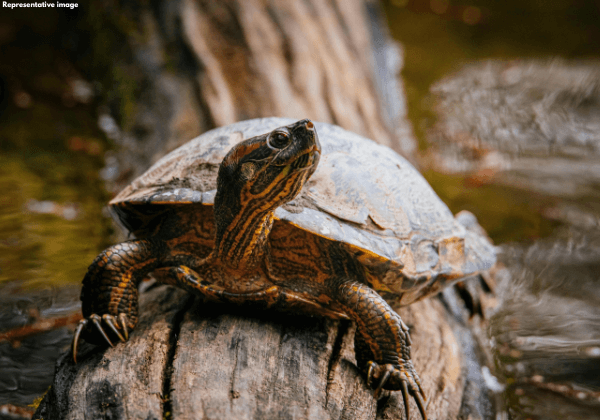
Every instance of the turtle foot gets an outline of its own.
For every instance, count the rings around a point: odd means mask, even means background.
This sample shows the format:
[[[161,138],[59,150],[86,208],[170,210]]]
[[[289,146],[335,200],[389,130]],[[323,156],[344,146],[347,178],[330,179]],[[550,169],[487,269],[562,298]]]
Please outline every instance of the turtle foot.
[[[73,362],[77,363],[77,351],[79,342],[82,334],[86,337],[95,336],[101,336],[104,341],[112,347],[115,347],[108,334],[113,334],[123,342],[127,341],[129,337],[128,318],[126,314],[121,313],[115,317],[109,314],[105,314],[101,316],[97,314],[92,314],[88,317],[80,321],[75,331],[72,343]]]
[[[406,419],[409,419],[410,414],[409,407],[409,394],[413,397],[418,407],[420,413],[423,420],[427,420],[425,400],[427,399],[421,386],[419,377],[410,361],[399,365],[389,364],[380,365],[372,360],[367,363],[367,382],[371,387],[375,389],[374,396],[377,400],[382,389],[395,390],[401,390],[405,407]]]

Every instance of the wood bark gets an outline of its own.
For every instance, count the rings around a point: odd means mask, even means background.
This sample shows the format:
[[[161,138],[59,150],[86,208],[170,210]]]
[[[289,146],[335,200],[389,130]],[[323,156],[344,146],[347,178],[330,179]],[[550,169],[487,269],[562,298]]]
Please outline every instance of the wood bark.
[[[317,121],[333,123],[391,147],[411,160],[416,143],[407,120],[402,85],[396,76],[400,70],[401,58],[399,47],[389,39],[376,2],[361,0],[329,0],[291,1],[236,0],[212,1],[175,0],[167,2],[152,2],[153,7],[132,6],[135,2],[109,8],[100,4],[95,4],[94,25],[109,31],[97,44],[113,40],[105,49],[108,71],[106,106],[100,108],[104,131],[119,145],[119,153],[111,158],[106,176],[112,189],[117,192],[165,153],[212,128],[251,118],[268,117],[310,118]],[[127,32],[123,34],[123,22],[127,22]],[[115,119],[119,125],[110,124]]]
[[[140,322],[127,342],[105,349],[84,344],[77,365],[68,351],[59,359],[54,383],[34,417],[40,419],[162,419],[272,419],[291,418],[316,419],[402,419],[404,410],[401,397],[396,392],[387,392],[379,402],[374,399],[355,363],[353,348],[354,327],[351,323],[268,311],[255,313],[247,309],[206,303],[170,286],[159,286],[142,295]],[[429,398],[428,415],[433,418],[456,418],[460,410],[467,376],[462,362],[461,349],[440,300],[430,299],[398,310],[411,329],[413,341],[413,359]],[[411,401],[412,418],[419,418],[416,405]]]
[[[132,95],[134,104],[109,98],[100,113],[121,123],[106,130],[119,146],[119,154],[110,160],[112,175],[106,177],[114,190],[122,187],[164,153],[210,128],[249,118],[271,116],[306,118],[335,123],[407,154],[415,146],[403,109],[403,96],[393,66],[398,49],[390,45],[375,3],[356,0],[259,1],[255,0],[203,1],[181,0],[128,9],[131,5],[112,8],[98,3],[98,18],[106,26],[129,19],[134,27],[121,35],[128,54],[114,52],[113,73],[124,67],[140,87]],[[396,393],[387,393],[377,402],[356,367],[353,350],[354,326],[350,323],[271,312],[259,312],[206,304],[176,289],[161,285],[142,295],[141,320],[128,342],[106,349],[83,347],[77,366],[67,353],[58,361],[55,382],[33,418],[42,419],[162,419],[401,419],[404,414],[402,398]],[[435,418],[484,417],[485,391],[474,397],[464,390],[482,383],[477,374],[477,357],[464,358],[464,344],[474,343],[466,326],[452,317],[440,300],[431,299],[397,310],[411,329],[414,361],[429,399],[428,416]],[[128,92],[122,79],[114,80],[110,92]],[[419,418],[417,406],[411,401],[411,418]]]

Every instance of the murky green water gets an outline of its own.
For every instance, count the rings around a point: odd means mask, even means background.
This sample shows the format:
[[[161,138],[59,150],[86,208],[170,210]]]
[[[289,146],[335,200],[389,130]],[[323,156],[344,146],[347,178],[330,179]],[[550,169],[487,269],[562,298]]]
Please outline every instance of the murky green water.
[[[102,209],[107,198],[98,176],[102,163],[101,154],[93,155],[69,150],[68,142],[75,138],[95,144],[102,144],[90,136],[90,130],[77,123],[72,125],[64,121],[64,114],[52,116],[52,111],[46,115],[36,116],[37,110],[9,110],[4,116],[12,122],[0,127],[0,137],[4,138],[0,160],[0,266],[0,283],[19,282],[22,288],[57,286],[80,283],[88,263],[106,243],[109,225],[102,215]],[[57,119],[64,125],[65,137],[58,143],[53,137],[58,135],[54,130]],[[94,117],[86,112],[79,112],[81,118],[90,120]],[[39,103],[31,107],[44,108],[47,104]],[[32,121],[39,125],[37,130],[32,130]]]
[[[67,13],[26,13],[18,11],[0,13],[0,334],[41,319],[64,316],[78,310],[77,290],[89,263],[108,243],[112,228],[109,218],[104,215],[103,209],[109,197],[100,178],[107,142],[98,127],[93,85],[82,75],[77,67],[81,37],[74,31],[77,17]],[[66,327],[10,342],[0,340],[0,406],[9,403],[24,407],[45,391],[52,377],[54,360],[68,345],[71,334]]]
[[[77,54],[70,55],[66,44],[80,41],[73,32],[76,16],[51,12],[26,14],[17,12],[0,16],[0,271],[0,285],[6,286],[7,282],[18,282],[23,288],[57,286],[79,283],[88,263],[106,243],[110,225],[101,212],[108,197],[98,174],[102,167],[106,141],[97,126],[92,86],[76,69]]]

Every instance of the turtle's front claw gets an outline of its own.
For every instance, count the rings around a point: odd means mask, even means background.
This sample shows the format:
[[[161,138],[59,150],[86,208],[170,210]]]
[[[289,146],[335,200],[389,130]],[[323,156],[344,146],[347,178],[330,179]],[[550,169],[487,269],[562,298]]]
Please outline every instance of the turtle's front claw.
[[[121,341],[121,342],[125,342],[126,340],[122,334],[119,331],[120,326],[118,325],[116,320],[112,315],[108,314],[103,314],[102,319],[106,325],[108,325],[110,328],[117,336]],[[106,336],[104,337],[110,342]],[[110,343],[111,345],[112,347],[112,343]]]
[[[115,347],[114,346],[113,344],[104,330],[101,324],[102,318],[96,314],[92,314],[89,318],[90,319],[97,330],[111,347]]]
[[[399,365],[388,364],[380,365],[373,361],[367,362],[367,383],[375,389],[374,396],[377,399],[382,389],[401,390],[403,398],[407,420],[408,420],[410,415],[409,406],[409,394],[413,397],[418,407],[423,420],[427,420],[425,401],[426,397],[420,383],[420,380],[410,361],[408,363]]]
[[[101,318],[98,314],[93,314],[88,317],[80,321],[75,331],[72,343],[72,351],[74,363],[77,363],[77,352],[80,339],[83,333],[87,337],[95,332],[100,334],[106,343],[112,347],[115,347],[105,330],[106,326],[117,337],[124,343],[129,337],[127,314],[122,313],[115,317],[109,314],[104,314]]]
[[[80,336],[82,332],[88,324],[88,320],[86,319],[82,319],[79,323],[75,331],[74,336],[72,342],[72,352],[74,363],[77,363],[77,350],[80,337]]]

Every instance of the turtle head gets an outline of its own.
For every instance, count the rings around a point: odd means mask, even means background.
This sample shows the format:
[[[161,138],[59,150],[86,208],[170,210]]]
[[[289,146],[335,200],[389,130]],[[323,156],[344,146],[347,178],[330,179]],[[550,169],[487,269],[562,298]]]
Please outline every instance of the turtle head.
[[[257,229],[263,229],[265,223],[275,209],[296,197],[307,180],[316,169],[321,151],[320,145],[314,125],[310,120],[305,119],[290,125],[278,128],[268,133],[242,141],[231,149],[221,163],[218,174],[214,209],[217,234],[217,246],[223,241],[248,235],[253,236]],[[269,225],[264,235],[268,234]]]
[[[223,212],[223,206],[234,211],[239,207],[271,210],[291,200],[297,195],[308,178],[312,175],[318,163],[321,150],[314,124],[309,120],[302,120],[293,124],[278,128],[269,133],[251,138],[241,142],[232,148],[224,158],[219,168],[215,204]]]

